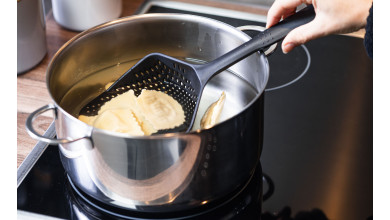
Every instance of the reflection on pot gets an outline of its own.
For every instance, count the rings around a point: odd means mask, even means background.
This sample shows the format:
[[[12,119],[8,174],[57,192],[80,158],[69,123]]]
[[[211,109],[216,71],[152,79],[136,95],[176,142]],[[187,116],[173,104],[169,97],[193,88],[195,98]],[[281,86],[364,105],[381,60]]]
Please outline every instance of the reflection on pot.
[[[65,189],[65,193],[68,203],[69,213],[71,213],[71,219],[137,219],[142,220],[161,219],[159,220],[168,219],[197,220],[210,219],[241,220],[239,219],[256,220],[260,219],[261,211],[262,179],[261,181],[262,173],[261,165],[256,167],[254,175],[245,187],[236,195],[231,195],[215,203],[207,204],[201,208],[197,208],[185,211],[173,212],[148,212],[136,211],[136,212],[118,207],[108,205],[85,194],[77,188],[69,177],[67,182],[66,180]]]
[[[168,203],[176,198],[188,185],[197,169],[199,162],[200,137],[193,135],[187,135],[179,139],[166,139],[163,143],[158,141],[138,141],[127,142],[124,140],[122,144],[117,143],[117,145],[108,148],[104,140],[97,137],[95,147],[86,154],[88,159],[91,163],[87,165],[91,177],[96,185],[104,194],[109,195],[117,201],[121,203],[133,204],[135,200],[140,204],[145,204],[154,205]],[[128,161],[128,163],[118,163],[118,161]]]

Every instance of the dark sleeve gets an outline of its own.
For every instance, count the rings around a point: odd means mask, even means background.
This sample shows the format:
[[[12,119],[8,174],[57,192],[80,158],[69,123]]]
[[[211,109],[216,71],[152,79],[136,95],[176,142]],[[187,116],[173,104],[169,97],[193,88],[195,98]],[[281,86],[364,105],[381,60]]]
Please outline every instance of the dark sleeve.
[[[373,56],[373,4],[370,9],[368,19],[367,17],[366,31],[364,39],[364,44],[368,55],[372,60]]]

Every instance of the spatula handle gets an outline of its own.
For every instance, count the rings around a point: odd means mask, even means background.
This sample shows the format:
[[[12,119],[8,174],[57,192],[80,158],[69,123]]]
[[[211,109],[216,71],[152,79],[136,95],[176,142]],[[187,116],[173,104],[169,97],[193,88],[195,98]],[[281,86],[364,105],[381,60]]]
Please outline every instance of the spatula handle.
[[[269,46],[283,39],[289,32],[297,27],[307,23],[313,20],[315,16],[314,9],[312,5],[307,6],[307,7],[292,15],[261,33],[257,35],[247,42],[229,52],[218,58],[206,64],[202,65],[197,68],[197,72],[199,73],[202,83],[204,84],[214,75],[224,70],[253,53],[261,49]]]
[[[267,47],[281,40],[292,30],[313,20],[315,16],[314,7],[310,5],[293,15],[288,17],[277,24],[266,30],[262,34],[256,35],[259,38],[253,39],[255,44],[258,43],[261,48]]]

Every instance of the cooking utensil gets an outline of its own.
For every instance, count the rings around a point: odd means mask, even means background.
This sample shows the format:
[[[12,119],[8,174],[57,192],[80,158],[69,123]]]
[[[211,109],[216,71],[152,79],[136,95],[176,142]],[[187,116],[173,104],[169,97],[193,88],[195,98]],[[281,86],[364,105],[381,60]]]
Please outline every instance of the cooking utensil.
[[[315,16],[314,8],[310,5],[291,16],[274,26],[257,35],[247,42],[218,58],[206,64],[193,64],[159,53],[153,53],[148,55],[141,60],[123,75],[109,88],[85,106],[79,113],[83,115],[96,115],[101,106],[106,102],[128,90],[133,89],[138,97],[142,89],[160,90],[167,93],[180,103],[183,108],[185,115],[185,122],[181,125],[172,129],[161,130],[157,133],[167,133],[181,131],[189,131],[194,123],[200,100],[204,87],[210,78],[238,62],[254,52],[272,45],[285,37],[290,31],[299,26],[310,22]]]
[[[96,97],[99,89],[103,89],[106,84],[117,79],[140,59],[156,50],[173,57],[195,63],[213,60],[249,40],[249,36],[229,25],[215,20],[198,16],[181,14],[146,14],[123,18],[100,25],[79,34],[66,43],[54,56],[47,68],[46,84],[53,103],[34,111],[27,119],[26,126],[30,135],[38,140],[59,145],[61,161],[69,177],[78,189],[90,196],[106,204],[133,211],[152,212],[168,212],[209,207],[236,195],[252,177],[262,152],[263,130],[264,92],[269,76],[269,68],[266,54],[258,51],[212,78],[205,86],[197,115],[202,116],[207,107],[225,90],[227,97],[220,123],[209,129],[201,129],[185,133],[175,133],[136,137],[104,130],[90,126],[77,119],[78,112],[87,103]],[[36,132],[32,126],[35,118],[45,111],[51,111],[55,113],[56,138],[49,138]]]

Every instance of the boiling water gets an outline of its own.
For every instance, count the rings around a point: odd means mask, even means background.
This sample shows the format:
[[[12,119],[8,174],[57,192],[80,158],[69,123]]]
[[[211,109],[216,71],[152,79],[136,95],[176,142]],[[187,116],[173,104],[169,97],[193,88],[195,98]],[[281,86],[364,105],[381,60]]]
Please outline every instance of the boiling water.
[[[193,130],[196,130],[200,128],[200,121],[208,107],[214,102],[218,100],[222,92],[225,91],[226,95],[225,103],[221,115],[220,122],[221,122],[230,118],[242,111],[257,95],[258,91],[246,81],[238,75],[228,70],[220,73],[211,79],[206,85],[202,94],[196,118],[193,126]],[[64,110],[76,117],[83,106],[84,106],[105,90],[105,85],[116,80],[135,64],[139,60],[135,60],[124,63],[121,63],[114,66],[97,71],[94,73],[89,75],[71,87],[61,100],[60,105]],[[195,62],[195,61],[187,58],[187,61]]]

